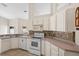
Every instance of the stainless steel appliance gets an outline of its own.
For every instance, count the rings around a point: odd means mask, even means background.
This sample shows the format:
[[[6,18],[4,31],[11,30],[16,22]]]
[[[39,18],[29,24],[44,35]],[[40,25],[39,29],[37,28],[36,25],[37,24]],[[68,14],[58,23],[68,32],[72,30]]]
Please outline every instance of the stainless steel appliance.
[[[32,54],[39,55],[40,57],[41,53],[41,42],[43,41],[41,41],[44,37],[44,33],[37,32],[39,33],[34,33],[34,36],[31,41],[30,51]]]

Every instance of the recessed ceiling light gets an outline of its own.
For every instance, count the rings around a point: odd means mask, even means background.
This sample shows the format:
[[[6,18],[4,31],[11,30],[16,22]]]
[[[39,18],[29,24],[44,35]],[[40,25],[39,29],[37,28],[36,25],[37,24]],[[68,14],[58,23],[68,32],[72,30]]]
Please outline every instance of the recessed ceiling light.
[[[6,7],[8,6],[4,3],[2,3],[0,4],[4,7]]]
[[[28,12],[26,10],[23,12]]]

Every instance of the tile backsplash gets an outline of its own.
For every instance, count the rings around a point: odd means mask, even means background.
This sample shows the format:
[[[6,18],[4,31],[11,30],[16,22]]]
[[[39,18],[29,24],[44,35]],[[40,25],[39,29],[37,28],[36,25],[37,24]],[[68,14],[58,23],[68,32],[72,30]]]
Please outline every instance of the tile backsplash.
[[[68,40],[75,42],[75,33],[73,32],[63,32],[53,31],[53,37],[56,37],[61,39]]]
[[[75,32],[66,32],[54,31],[44,31],[45,35],[45,37],[49,37],[53,38],[54,37],[58,38],[62,40],[67,40],[75,42]]]
[[[48,38],[52,38],[53,40],[53,36],[54,37],[58,38],[62,40],[67,40],[75,42],[75,32],[67,32],[55,31],[41,31],[44,32],[44,37]],[[32,36],[35,31],[32,31],[31,34],[32,34]],[[38,32],[40,32],[39,30]],[[38,31],[36,31],[36,32],[37,32]]]

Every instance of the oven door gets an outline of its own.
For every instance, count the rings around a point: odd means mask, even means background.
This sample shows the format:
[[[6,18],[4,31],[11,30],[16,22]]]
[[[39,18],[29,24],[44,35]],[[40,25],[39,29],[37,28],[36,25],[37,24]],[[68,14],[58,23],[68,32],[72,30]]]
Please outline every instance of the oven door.
[[[40,39],[36,38],[33,38],[31,42],[31,47],[29,48],[36,50],[40,50]]]

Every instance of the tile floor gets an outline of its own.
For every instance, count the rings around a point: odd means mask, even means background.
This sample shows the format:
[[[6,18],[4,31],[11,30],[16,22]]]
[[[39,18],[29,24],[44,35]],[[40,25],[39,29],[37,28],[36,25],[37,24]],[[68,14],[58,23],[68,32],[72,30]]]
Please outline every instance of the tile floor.
[[[19,49],[12,49],[14,50],[10,50],[5,52],[0,55],[2,56],[34,56],[32,54],[27,51]]]

